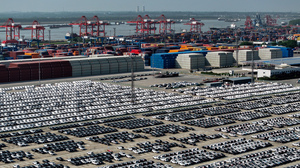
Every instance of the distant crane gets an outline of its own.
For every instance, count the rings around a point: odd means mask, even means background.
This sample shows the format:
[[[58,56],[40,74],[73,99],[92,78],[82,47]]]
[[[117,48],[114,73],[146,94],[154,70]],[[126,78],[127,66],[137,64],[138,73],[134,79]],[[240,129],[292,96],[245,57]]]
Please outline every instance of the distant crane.
[[[144,24],[147,34],[152,34],[152,31],[155,35],[156,26],[155,28],[156,21],[155,20],[150,18],[149,15],[146,14],[143,18],[144,20]]]
[[[173,24],[176,22],[170,19],[168,19],[162,14],[163,15],[159,16],[157,23],[159,23],[159,33],[162,34],[172,33],[173,29],[172,28],[172,24]]]
[[[105,36],[106,35],[105,30],[105,26],[108,25],[109,25],[109,23],[104,21],[101,21],[96,15],[90,20],[92,21],[88,21],[89,25],[91,25],[91,32],[88,34],[91,34],[91,36],[94,36],[94,33],[96,33],[96,37],[100,37],[102,33],[102,36]],[[96,29],[94,32],[94,28]]]
[[[273,19],[270,15],[267,15],[265,16],[266,20],[266,25],[269,26],[276,26],[277,24],[277,19]]]
[[[149,34],[151,34],[153,32],[155,35],[155,29],[156,29],[155,25],[156,21],[150,18],[149,15],[145,15],[143,18],[141,15],[138,15],[136,19],[133,21],[127,21],[128,24],[136,24],[136,33]]]
[[[197,33],[201,33],[202,31],[201,29],[205,24],[199,21],[194,18],[192,18],[191,17],[190,22],[184,24],[184,25],[188,25],[192,26],[190,28],[190,32]]]
[[[1,27],[5,27],[6,29],[6,40],[15,40],[16,38],[20,39],[20,29],[23,27],[19,24],[16,24],[13,20],[12,18],[9,18],[4,24],[0,26]]]
[[[81,37],[86,36],[97,37],[104,36],[106,35],[105,28],[106,25],[109,25],[109,23],[104,21],[101,21],[96,15],[90,20],[89,20],[85,17],[87,16],[83,16],[77,20],[73,23],[68,24],[71,25],[78,25],[80,29],[79,32],[79,36]]]
[[[45,27],[40,25],[38,21],[34,20],[32,24],[32,26],[25,27],[24,29],[29,30],[31,30],[31,39],[34,40],[40,40],[44,41],[44,33]]]
[[[251,16],[247,16],[246,18],[245,25],[245,29],[253,29],[254,28],[253,23],[250,17]]]
[[[88,19],[84,16],[83,16],[77,20],[73,23],[68,24],[71,25],[78,25],[80,29],[79,31],[79,35],[80,37],[87,36],[90,34],[87,32],[91,32],[87,29],[91,28],[88,26]]]

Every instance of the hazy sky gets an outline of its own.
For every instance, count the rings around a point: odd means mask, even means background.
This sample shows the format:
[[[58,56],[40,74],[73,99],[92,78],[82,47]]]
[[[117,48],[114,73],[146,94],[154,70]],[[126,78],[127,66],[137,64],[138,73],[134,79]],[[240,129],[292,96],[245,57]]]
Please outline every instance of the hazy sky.
[[[145,5],[146,11],[216,11],[259,12],[300,12],[300,0],[0,0],[0,12],[12,12],[16,11],[29,12],[36,11],[41,12],[70,11],[135,11],[137,6],[140,6],[140,12]]]

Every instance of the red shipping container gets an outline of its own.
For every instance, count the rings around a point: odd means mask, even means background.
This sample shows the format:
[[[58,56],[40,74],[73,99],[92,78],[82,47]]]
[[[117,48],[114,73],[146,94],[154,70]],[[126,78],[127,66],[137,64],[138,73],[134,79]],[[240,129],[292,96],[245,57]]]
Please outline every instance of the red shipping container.
[[[72,67],[69,61],[65,60],[61,60],[60,62],[62,69],[62,73],[63,71],[62,76],[65,77],[71,77],[72,75]]]
[[[52,58],[54,56],[50,55],[43,55],[43,58]]]
[[[33,68],[35,69],[31,69],[31,74],[30,79],[33,80],[38,80],[39,78],[39,69],[37,68]]]
[[[31,74],[30,69],[24,69],[20,68],[20,81],[24,81],[32,79],[31,78]]]
[[[20,72],[19,68],[8,68],[9,80],[9,82],[20,81]]]
[[[5,65],[4,64],[0,64],[0,82],[9,82],[8,77],[9,73],[8,75],[8,71]]]
[[[141,52],[141,50],[139,49],[133,49],[132,48],[131,53],[138,54],[142,53]]]
[[[22,51],[12,51],[9,53],[11,58],[12,57],[15,59],[17,59],[18,54],[19,55],[23,55],[26,53]]]
[[[0,73],[1,71],[0,76],[0,82],[9,82],[9,74],[6,68],[4,68],[0,67]]]
[[[37,62],[29,62],[28,64],[31,70],[32,69],[38,69],[39,67],[39,63]]]

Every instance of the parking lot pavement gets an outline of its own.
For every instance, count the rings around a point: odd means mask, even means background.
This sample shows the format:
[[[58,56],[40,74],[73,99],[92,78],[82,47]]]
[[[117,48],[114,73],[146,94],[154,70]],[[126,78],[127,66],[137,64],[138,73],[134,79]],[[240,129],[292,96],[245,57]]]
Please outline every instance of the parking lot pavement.
[[[202,150],[204,150],[203,146],[219,143],[239,138],[252,139],[258,141],[251,136],[268,132],[289,129],[298,125],[284,125],[284,127],[280,127],[270,126],[273,130],[246,135],[241,135],[237,134],[236,137],[231,136],[229,132],[221,132],[216,130],[216,128],[227,127],[244,124],[245,123],[262,123],[257,121],[264,120],[268,122],[277,117],[292,118],[291,115],[299,113],[299,111],[277,115],[269,113],[271,116],[263,116],[264,118],[253,116],[250,121],[240,121],[234,117],[231,118],[236,122],[234,123],[221,123],[225,125],[219,125],[206,128],[187,125],[179,120],[174,120],[175,114],[172,120],[159,120],[152,116],[142,116],[143,113],[131,114],[135,118],[127,118],[128,121],[142,118],[160,121],[165,125],[176,124],[174,125],[192,127],[195,129],[187,132],[181,132],[165,133],[165,136],[155,137],[144,132],[136,133],[147,137],[150,139],[139,138],[123,143],[107,145],[94,142],[87,140],[86,137],[75,136],[46,127],[41,127],[44,135],[47,132],[57,135],[66,136],[70,139],[76,142],[83,141],[86,150],[77,149],[77,152],[70,152],[64,151],[56,152],[57,155],[45,154],[41,154],[30,151],[35,148],[40,148],[44,146],[44,144],[29,143],[29,146],[20,147],[16,145],[2,141],[7,147],[3,147],[3,150],[7,150],[12,152],[21,150],[26,152],[30,152],[34,155],[32,160],[25,159],[25,161],[6,164],[0,161],[0,167],[11,167],[16,164],[23,166],[32,165],[32,161],[37,161],[42,162],[42,160],[47,159],[54,162],[72,167],[75,167],[67,161],[60,161],[56,160],[57,156],[66,159],[83,156],[87,156],[87,152],[101,153],[109,151],[116,153],[123,152],[127,154],[131,154],[136,159],[132,159],[125,157],[121,157],[122,161],[118,161],[114,160],[113,163],[105,162],[104,166],[119,163],[126,162],[138,159],[144,159],[156,161],[153,157],[161,154],[165,154],[180,151],[197,147]],[[158,140],[181,144],[179,143],[181,142],[170,139],[170,137],[180,138],[185,137],[190,137],[191,133],[210,135],[223,133],[224,136],[216,139],[202,140],[196,143],[196,146],[189,144],[183,144],[187,147],[185,148],[177,146],[170,148],[172,150],[167,152],[160,151],[160,153],[151,152],[138,154],[126,149],[136,146],[139,143],[143,143],[147,141],[154,143]],[[149,85],[163,83],[168,83],[182,81],[195,82],[199,82],[208,76],[192,75],[187,73],[175,78],[155,78],[149,75],[147,80],[136,81],[135,86],[147,89],[153,89],[157,91],[166,91],[169,93],[176,93],[171,90],[167,90],[163,88],[150,88]],[[273,146],[247,152],[239,155],[235,155],[228,153],[224,153],[226,157],[209,161],[199,164],[188,166],[185,167],[190,168],[201,165],[208,164],[233,158],[247,154],[260,152],[284,145],[290,148],[300,148],[293,146],[293,143],[298,141],[288,142],[283,144],[278,142],[269,141],[269,140],[258,140],[266,143],[271,143]],[[94,77],[78,78],[62,79],[42,81],[43,84],[50,83],[63,82],[77,80],[84,80],[91,79],[96,81],[100,81],[100,76],[96,76]],[[37,81],[33,82],[26,82],[0,85],[0,87],[9,87],[23,85],[32,85],[38,83]],[[114,127],[120,132],[125,132],[134,133],[131,127],[120,127]],[[113,132],[91,135],[95,132],[89,129],[89,137],[94,136],[104,137],[104,135],[112,134]],[[246,114],[247,110],[242,109],[238,111],[232,111],[227,114],[233,114],[237,113],[242,114]],[[152,122],[145,125],[141,124],[141,129],[155,127],[155,125],[150,125]],[[78,130],[83,130],[78,127],[89,127],[84,125],[68,128],[69,129],[74,131]],[[181,166],[170,162],[165,162],[159,161],[165,164],[168,164],[175,168]],[[84,168],[96,167],[94,164],[85,164],[80,166]],[[181,111],[172,111],[171,113],[173,114],[192,111],[190,110],[185,110]],[[285,167],[294,165],[298,162],[293,162],[278,167]],[[130,86],[130,82],[118,83],[123,86]],[[96,123],[96,125],[113,128],[102,123]],[[104,80],[105,83],[113,84],[111,80]],[[201,119],[210,117],[207,112]],[[116,147],[122,146],[127,150],[121,150]],[[213,117],[219,118],[218,117],[226,114],[218,114]],[[275,107],[280,105],[271,104],[271,107]],[[198,120],[189,118],[187,121]],[[72,123],[60,124],[63,125],[69,125]],[[215,105],[211,103],[213,107],[220,107]],[[250,103],[256,100],[249,100]],[[60,142],[64,142],[69,140],[58,141]],[[225,107],[227,105],[221,105],[221,107]],[[117,75],[108,75],[112,77]],[[181,118],[182,114],[177,116]],[[109,118],[118,118],[119,116]],[[208,152],[213,150],[207,149]],[[223,102],[227,100],[219,100]],[[265,126],[269,126],[267,122]]]

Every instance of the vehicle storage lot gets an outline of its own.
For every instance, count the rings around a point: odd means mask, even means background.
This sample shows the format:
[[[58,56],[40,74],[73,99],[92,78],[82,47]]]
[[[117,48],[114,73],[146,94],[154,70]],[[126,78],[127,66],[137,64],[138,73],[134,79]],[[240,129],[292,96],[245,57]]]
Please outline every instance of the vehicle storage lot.
[[[191,127],[195,129],[187,132],[181,132],[174,134],[166,133],[166,136],[158,137],[154,137],[149,134],[143,133],[136,133],[148,137],[149,139],[140,138],[134,139],[134,142],[127,141],[126,143],[114,144],[110,146],[86,140],[86,137],[77,137],[63,133],[61,133],[57,130],[52,130],[47,127],[42,127],[43,133],[50,132],[59,135],[67,136],[69,140],[73,140],[76,142],[81,141],[85,142],[84,146],[86,150],[77,149],[77,152],[66,152],[68,151],[54,152],[58,155],[43,154],[32,152],[31,149],[43,147],[44,144],[40,144],[30,143],[29,146],[20,147],[13,144],[0,141],[0,143],[4,143],[7,147],[3,147],[2,150],[19,151],[31,152],[35,156],[30,160],[25,157],[25,161],[19,161],[15,159],[18,162],[7,164],[0,162],[0,167],[11,167],[18,163],[21,167],[31,165],[33,161],[37,161],[41,162],[42,160],[47,159],[56,163],[66,165],[72,167],[76,167],[67,161],[60,161],[56,160],[57,156],[66,159],[87,155],[87,152],[102,153],[110,150],[116,153],[121,151],[127,154],[131,154],[136,158],[132,159],[121,157],[122,161],[118,161],[114,160],[112,164],[104,161],[105,165],[100,165],[86,164],[78,166],[80,167],[98,167],[140,159],[154,160],[153,161],[171,165],[173,167],[182,167],[180,165],[153,159],[154,156],[198,147],[200,150],[205,150],[201,147],[213,144],[241,138],[252,139],[255,141],[270,142],[273,146],[247,152],[237,155],[226,153],[224,153],[226,157],[189,166],[185,166],[190,168],[208,164],[218,161],[227,160],[227,159],[267,150],[273,148],[285,145],[291,148],[295,148],[299,150],[299,148],[292,145],[294,143],[300,140],[284,143],[274,142],[267,140],[256,139],[251,136],[263,133],[291,128],[300,125],[285,126],[281,128],[273,127],[273,130],[266,131],[243,136],[238,134],[237,137],[231,137],[228,133],[224,133],[219,131],[215,131],[216,128],[231,126],[246,123],[251,123],[257,121],[279,117],[292,118],[288,115],[299,113],[299,111],[295,112],[278,115],[272,114],[268,117],[255,119],[247,121],[234,120],[235,123],[205,128],[183,124],[179,121],[177,122],[173,122],[166,120],[155,119],[151,116],[143,116],[142,113],[131,114],[137,118],[135,119],[144,118],[152,120],[162,121],[163,125],[172,124],[183,126]],[[205,141],[201,140],[195,144],[198,146],[183,144],[188,148],[174,147],[168,152],[155,153],[151,152],[141,154],[137,154],[128,150],[120,150],[116,148],[123,145],[126,149],[130,147],[137,146],[137,143],[141,143],[147,141],[154,143],[158,139],[169,142],[181,144],[179,141],[171,140],[168,137],[177,137],[175,138],[189,137],[191,133],[209,135],[217,134],[221,133],[228,136],[229,139],[224,138],[210,139]],[[179,77],[171,78],[154,78],[151,76],[144,76],[148,79],[135,82],[135,86],[147,89],[152,89],[156,91],[166,91],[169,93],[174,93],[171,88],[167,90],[163,88],[151,88],[148,86],[155,84],[169,83],[181,81],[196,82],[200,82],[209,76],[191,75],[184,74]],[[77,80],[85,80],[89,79],[95,81],[100,81],[100,77],[94,76],[96,77],[75,78],[42,81],[41,83],[48,83],[65,82]],[[34,82],[28,82],[9,84],[4,84],[0,86],[1,88],[24,85],[33,85],[39,83],[36,81]],[[119,132],[127,131],[132,134],[134,129],[116,128]],[[101,138],[105,135],[115,133],[113,132],[108,133],[93,135]],[[125,86],[130,86],[131,82],[121,82],[120,85]],[[291,163],[280,166],[280,167],[284,167],[297,164],[297,161]],[[116,84],[109,80],[103,80],[101,82]],[[139,129],[141,129],[153,127],[161,125],[146,126]],[[204,117],[198,119],[207,118],[211,116],[204,114]],[[227,114],[219,114],[212,117],[216,117]],[[93,125],[106,126],[103,123]],[[295,85],[294,80],[288,81],[294,85]],[[245,112],[250,110],[241,109],[241,112]],[[187,112],[192,110],[185,110],[179,112]],[[214,151],[209,149],[205,149],[206,151]],[[121,76],[119,75],[108,75],[111,76]],[[240,113],[238,112],[234,112],[229,114]],[[196,120],[194,119],[190,119],[186,121]],[[212,104],[214,108],[217,105]],[[270,105],[274,107],[279,105]],[[118,117],[110,117],[114,119]],[[138,74],[145,74],[143,73],[135,73]],[[71,125],[69,123],[64,125]],[[224,105],[220,107],[226,107]],[[68,128],[72,130],[74,128]]]

